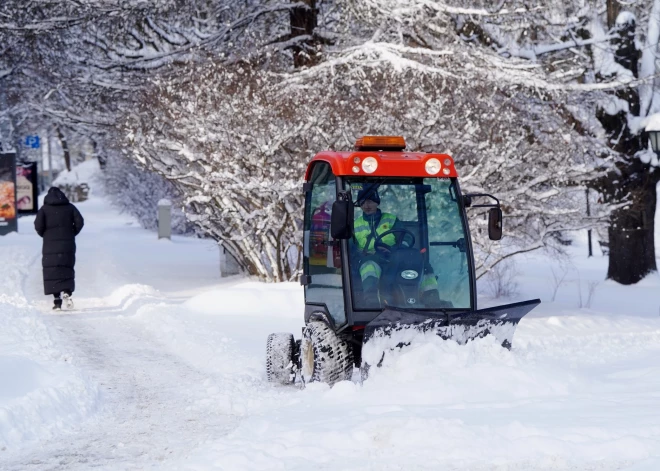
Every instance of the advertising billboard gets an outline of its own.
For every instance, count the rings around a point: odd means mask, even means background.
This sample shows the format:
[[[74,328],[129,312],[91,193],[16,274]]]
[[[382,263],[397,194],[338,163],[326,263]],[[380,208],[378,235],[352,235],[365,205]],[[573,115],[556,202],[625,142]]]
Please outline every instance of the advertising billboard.
[[[38,209],[38,170],[36,161],[27,163],[18,164],[16,168],[16,203],[18,214],[36,214]]]
[[[16,157],[15,153],[0,153],[0,235],[4,235],[10,232],[17,231],[16,191]]]

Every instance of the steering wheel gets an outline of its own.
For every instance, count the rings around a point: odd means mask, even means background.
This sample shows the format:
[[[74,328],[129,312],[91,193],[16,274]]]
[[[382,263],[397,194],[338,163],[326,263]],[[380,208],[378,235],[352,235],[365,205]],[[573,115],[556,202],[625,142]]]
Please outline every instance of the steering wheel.
[[[408,236],[411,239],[407,246],[409,247],[413,247],[415,243],[415,235],[410,231],[406,229],[393,229],[385,232],[381,234],[375,239],[374,244],[374,249],[378,249],[379,247],[385,249],[388,253],[394,250],[404,247],[403,243]],[[381,240],[385,237],[391,234],[401,234],[395,237],[395,245],[390,245],[386,244]]]

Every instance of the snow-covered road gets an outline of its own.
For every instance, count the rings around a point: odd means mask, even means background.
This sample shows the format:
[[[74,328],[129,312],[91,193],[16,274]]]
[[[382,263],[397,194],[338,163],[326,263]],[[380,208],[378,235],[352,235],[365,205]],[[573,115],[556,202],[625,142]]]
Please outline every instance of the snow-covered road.
[[[264,381],[265,335],[275,331],[301,332],[302,291],[296,283],[269,285],[238,278],[220,279],[217,248],[212,242],[179,237],[166,242],[109,208],[101,197],[78,205],[88,223],[78,241],[76,309],[71,312],[52,313],[49,300],[41,294],[40,240],[32,231],[30,218],[20,219],[20,233],[0,238],[0,262],[4,274],[0,289],[0,470],[158,469],[283,470],[595,470],[658,471],[660,465],[660,278],[655,275],[628,289],[603,281],[605,259],[581,259],[575,247],[572,263],[563,266],[539,256],[519,260],[521,298],[539,296],[546,301],[554,294],[551,269],[568,271],[554,302],[545,302],[520,323],[511,352],[484,338],[465,347],[435,338],[422,338],[416,347],[388,356],[386,364],[361,385],[356,381],[305,388],[272,386]],[[586,309],[588,284],[599,282]]]

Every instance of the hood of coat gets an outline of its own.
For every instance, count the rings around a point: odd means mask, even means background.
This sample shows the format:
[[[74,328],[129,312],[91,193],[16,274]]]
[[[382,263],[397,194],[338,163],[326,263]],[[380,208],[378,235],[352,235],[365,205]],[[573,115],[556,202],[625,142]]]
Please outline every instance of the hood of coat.
[[[48,192],[44,200],[44,204],[53,205],[64,205],[69,203],[69,201],[65,194],[57,187],[51,187]]]

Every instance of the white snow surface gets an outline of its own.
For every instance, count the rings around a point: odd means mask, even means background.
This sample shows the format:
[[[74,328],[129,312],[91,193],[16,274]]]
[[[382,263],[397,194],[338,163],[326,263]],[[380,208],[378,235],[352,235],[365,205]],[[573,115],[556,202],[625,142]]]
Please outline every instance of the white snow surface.
[[[518,259],[520,295],[513,299],[484,299],[483,306],[539,297],[544,302],[520,322],[510,352],[489,337],[463,345],[418,333],[409,348],[387,352],[382,368],[371,368],[369,379],[361,383],[358,376],[335,385],[277,386],[265,382],[265,339],[270,332],[290,331],[299,339],[303,313],[303,291],[297,283],[266,284],[239,277],[220,278],[218,247],[211,241],[173,236],[172,240],[160,240],[128,216],[118,214],[98,195],[89,200],[77,205],[87,222],[78,240],[75,310],[52,312],[50,299],[43,295],[40,261],[41,239],[33,232],[33,216],[19,219],[19,233],[0,238],[0,264],[3,274],[0,286],[0,470],[440,470],[611,470],[648,471],[660,469],[660,277],[655,273],[631,288],[604,280],[608,261],[595,246],[596,256],[587,259],[584,236],[570,248],[570,258],[560,263],[539,253]],[[552,301],[555,286],[552,271],[565,277]]]
[[[660,131],[660,113],[656,113],[647,117],[643,124],[646,131]]]
[[[69,171],[65,169],[61,171],[53,182],[53,186],[62,185],[69,185],[79,183],[84,183],[91,185],[95,183],[95,179],[99,170],[99,164],[97,159],[90,159],[75,166]]]

